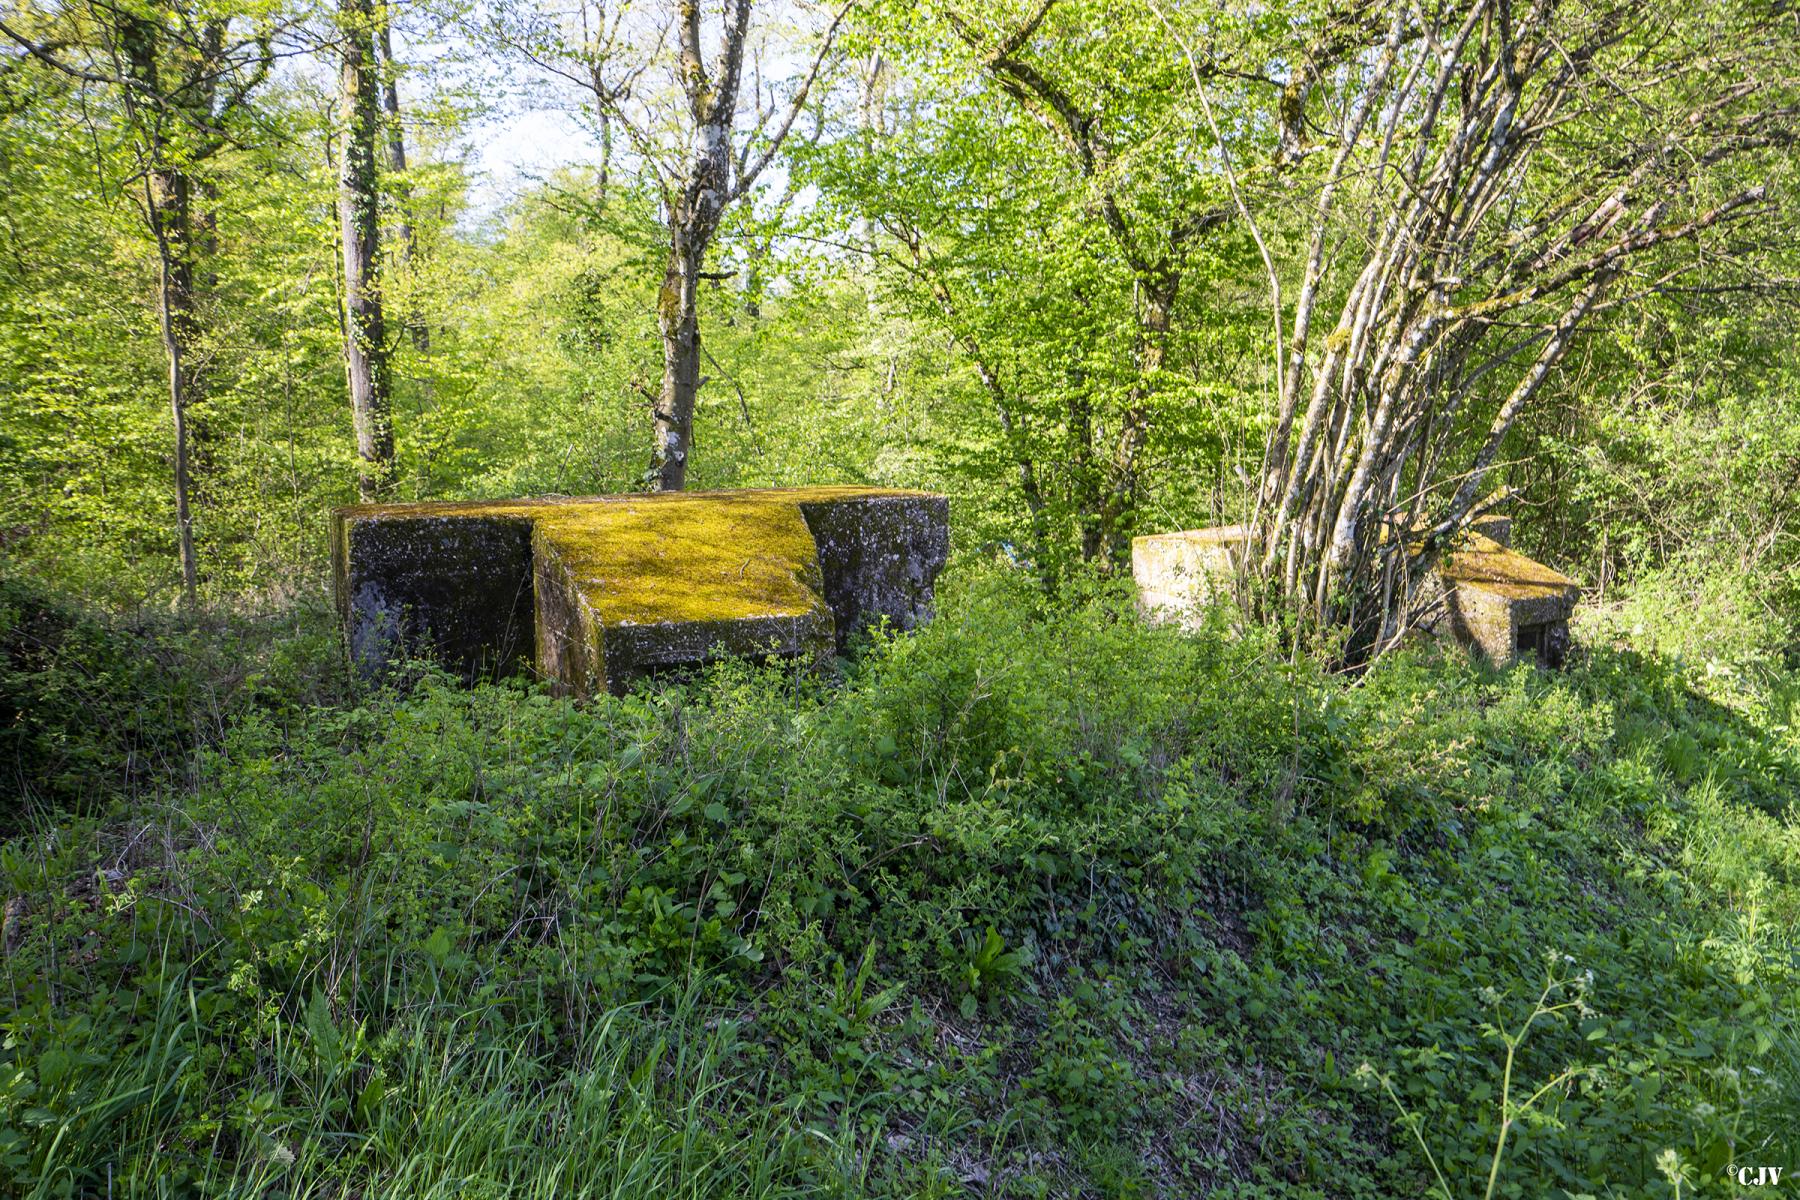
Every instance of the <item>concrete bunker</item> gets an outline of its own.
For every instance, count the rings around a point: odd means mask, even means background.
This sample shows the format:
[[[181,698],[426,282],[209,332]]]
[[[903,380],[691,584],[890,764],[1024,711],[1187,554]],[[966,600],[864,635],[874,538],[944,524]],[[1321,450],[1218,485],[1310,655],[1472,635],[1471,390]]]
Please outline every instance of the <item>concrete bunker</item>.
[[[1433,570],[1420,629],[1473,649],[1493,663],[1507,663],[1529,655],[1546,666],[1561,667],[1570,643],[1568,624],[1581,592],[1577,582],[1511,549],[1511,519],[1490,515],[1471,524]],[[1249,534],[1241,524],[1136,537],[1133,544],[1133,572],[1141,609],[1149,618],[1195,625],[1199,611],[1221,582],[1234,572]]]
[[[467,676],[507,673],[527,664],[569,694],[622,691],[632,680],[662,668],[702,663],[720,653],[817,657],[842,650],[857,632],[882,619],[907,630],[929,617],[935,579],[948,555],[948,508],[943,496],[852,486],[452,503],[360,505],[336,509],[333,520],[334,593],[351,655],[364,667],[377,667],[402,649],[427,650]]]
[[[1562,667],[1570,644],[1569,622],[1580,596],[1580,586],[1572,579],[1511,549],[1511,518],[1491,517],[1469,529],[1438,565],[1434,573],[1440,601],[1429,610],[1436,620],[1425,627],[1479,651],[1489,662],[1504,663],[1530,655],[1545,666]]]

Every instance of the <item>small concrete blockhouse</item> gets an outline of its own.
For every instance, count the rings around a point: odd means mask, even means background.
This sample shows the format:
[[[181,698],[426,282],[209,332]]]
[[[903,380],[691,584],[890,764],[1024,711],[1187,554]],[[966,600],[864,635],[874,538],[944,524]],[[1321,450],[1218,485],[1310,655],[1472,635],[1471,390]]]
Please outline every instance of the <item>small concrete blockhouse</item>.
[[[1444,604],[1436,631],[1479,650],[1490,662],[1506,662],[1528,653],[1545,666],[1561,667],[1569,646],[1568,624],[1581,592],[1575,581],[1538,562],[1510,549],[1511,518],[1495,517],[1476,523],[1438,566],[1436,574],[1442,583]]]
[[[569,694],[621,691],[631,680],[661,668],[702,663],[718,653],[815,657],[841,650],[858,630],[884,619],[907,630],[929,617],[935,579],[949,552],[946,499],[926,493],[855,487],[820,488],[655,494],[491,502],[360,505],[335,510],[332,546],[336,600],[352,656],[366,667],[378,667],[400,646],[425,649],[468,674],[504,672],[525,661]]]
[[[1568,622],[1581,593],[1575,581],[1510,549],[1511,520],[1503,516],[1477,520],[1436,568],[1437,595],[1425,614],[1424,629],[1472,648],[1491,661],[1504,664],[1528,653],[1545,665],[1561,666],[1569,644]],[[1233,572],[1248,532],[1235,525],[1138,537],[1133,543],[1133,571],[1141,608],[1154,619],[1190,622],[1218,581]]]

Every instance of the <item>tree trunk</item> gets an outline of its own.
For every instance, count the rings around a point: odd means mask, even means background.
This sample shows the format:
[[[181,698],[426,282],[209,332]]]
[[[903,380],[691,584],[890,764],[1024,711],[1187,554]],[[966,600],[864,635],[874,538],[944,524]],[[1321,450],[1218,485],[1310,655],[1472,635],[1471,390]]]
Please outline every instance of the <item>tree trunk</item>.
[[[654,444],[647,480],[657,491],[682,490],[690,457],[701,347],[696,294],[706,252],[728,206],[742,197],[781,146],[804,103],[851,1],[838,10],[808,73],[793,96],[779,125],[760,124],[765,143],[753,158],[750,146],[734,157],[732,139],[753,0],[727,0],[723,8],[724,29],[713,75],[708,71],[701,43],[701,5],[695,0],[683,0],[677,7],[678,72],[687,104],[691,141],[681,150],[681,167],[665,174],[681,179],[680,190],[670,189],[664,196],[670,250],[658,304],[658,321],[664,347],[664,376],[654,408]],[[604,108],[624,93],[601,89],[596,79],[596,98]]]
[[[152,170],[147,186],[150,221],[157,240],[159,273],[158,311],[160,331],[168,363],[169,392],[174,438],[174,474],[178,549],[184,606],[190,610],[197,605],[198,575],[191,508],[192,490],[188,412],[195,393],[190,375],[190,350],[199,333],[193,305],[193,276],[191,258],[191,199],[188,179],[181,170],[167,167]]]
[[[659,327],[664,349],[663,385],[655,408],[654,449],[650,471],[652,488],[658,491],[679,491],[685,487],[687,463],[692,444],[693,415],[699,386],[700,338],[697,305],[697,289],[702,252],[677,233],[672,243],[658,306]]]
[[[407,162],[390,26],[384,13],[377,26],[379,50],[383,66],[381,99],[386,118],[388,166],[393,178],[402,183],[396,232],[399,240],[399,262],[409,267],[414,259],[416,247],[415,231],[410,220],[410,189],[405,186]],[[429,325],[415,310],[406,315],[406,325],[415,348],[422,356],[430,352]]]
[[[141,138],[140,147],[148,166],[145,176],[145,216],[158,250],[158,324],[168,364],[169,393],[174,439],[174,472],[177,538],[183,605],[191,611],[197,604],[198,572],[192,520],[189,409],[198,392],[191,375],[191,349],[198,339],[192,256],[192,200],[188,175],[170,162],[160,111],[140,103],[140,96],[159,96],[158,27],[143,18],[123,17],[118,26],[119,45],[133,86],[125,89],[125,103]]]
[[[731,185],[731,106],[713,101],[710,108],[696,104],[696,135],[686,185],[669,214],[670,250],[658,304],[658,322],[664,349],[664,377],[655,410],[653,452],[649,474],[651,485],[657,491],[682,491],[691,452],[694,410],[701,381],[699,369],[701,346],[698,313],[698,287],[707,248],[719,226]]]
[[[1180,276],[1166,271],[1145,283],[1145,308],[1139,319],[1136,380],[1121,423],[1110,471],[1110,487],[1083,541],[1084,557],[1107,570],[1127,569],[1130,563],[1132,526],[1137,502],[1142,455],[1148,441],[1151,416],[1150,406],[1166,357],[1168,340]]]
[[[341,0],[342,48],[340,98],[346,130],[340,161],[339,202],[345,289],[345,360],[360,464],[359,491],[365,502],[381,498],[391,490],[394,478],[394,438],[391,419],[385,324],[380,289],[379,216],[376,188],[376,141],[380,125],[374,57],[374,17],[371,0]]]
[[[389,169],[397,179],[403,177],[407,168],[403,131],[400,121],[400,108],[389,24],[384,16],[379,22],[377,35],[382,66],[381,103],[386,116],[386,133]],[[398,228],[402,261],[409,258],[413,247],[413,233],[406,211],[402,206]]]
[[[598,210],[603,212],[606,207],[610,182],[610,169],[613,152],[613,135],[610,110],[603,104],[596,106],[599,125],[600,144],[601,149],[596,187],[596,205]]]

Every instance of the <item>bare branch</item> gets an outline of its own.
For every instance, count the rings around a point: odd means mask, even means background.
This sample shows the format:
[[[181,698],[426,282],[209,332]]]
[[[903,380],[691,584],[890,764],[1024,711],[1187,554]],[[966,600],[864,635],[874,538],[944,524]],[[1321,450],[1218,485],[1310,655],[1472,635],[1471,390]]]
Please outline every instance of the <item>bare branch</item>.
[[[740,170],[731,194],[733,199],[744,195],[779,151],[823,66],[842,21],[857,1],[846,0],[834,16],[822,39],[821,46],[790,105],[780,125],[770,138],[762,154],[747,168]]]

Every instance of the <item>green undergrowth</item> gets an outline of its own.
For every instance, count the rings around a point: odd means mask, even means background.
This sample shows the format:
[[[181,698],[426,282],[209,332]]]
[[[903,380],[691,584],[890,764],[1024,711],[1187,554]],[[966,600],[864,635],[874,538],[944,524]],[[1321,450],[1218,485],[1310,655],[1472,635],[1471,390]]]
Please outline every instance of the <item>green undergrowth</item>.
[[[243,713],[258,708],[282,711],[352,700],[353,681],[335,653],[330,617],[324,604],[298,605],[274,614],[180,623],[163,614],[141,613],[127,619],[101,616],[31,579],[7,576],[0,563],[0,838],[18,833],[29,812],[87,812],[158,795],[194,782],[198,748],[218,742]]]
[[[310,690],[290,678],[307,651],[266,647],[273,682],[238,687],[223,719],[190,738],[187,770],[79,807],[28,796],[24,830],[0,851],[8,909],[0,1080],[0,1188],[23,1195],[516,1196],[777,1196],[1665,1197],[1733,1194],[1728,1166],[1800,1166],[1799,839],[1790,805],[1800,773],[1792,675],[1710,675],[1597,638],[1565,673],[1493,669],[1419,650],[1352,681],[1284,660],[1263,637],[1146,628],[1107,592],[1047,606],[1010,575],[971,571],[944,586],[939,618],[913,636],[877,639],[834,680],[737,662],[628,696],[575,705],[522,684],[467,687],[422,667],[387,689]],[[68,745],[90,745],[75,705],[55,718]]]

